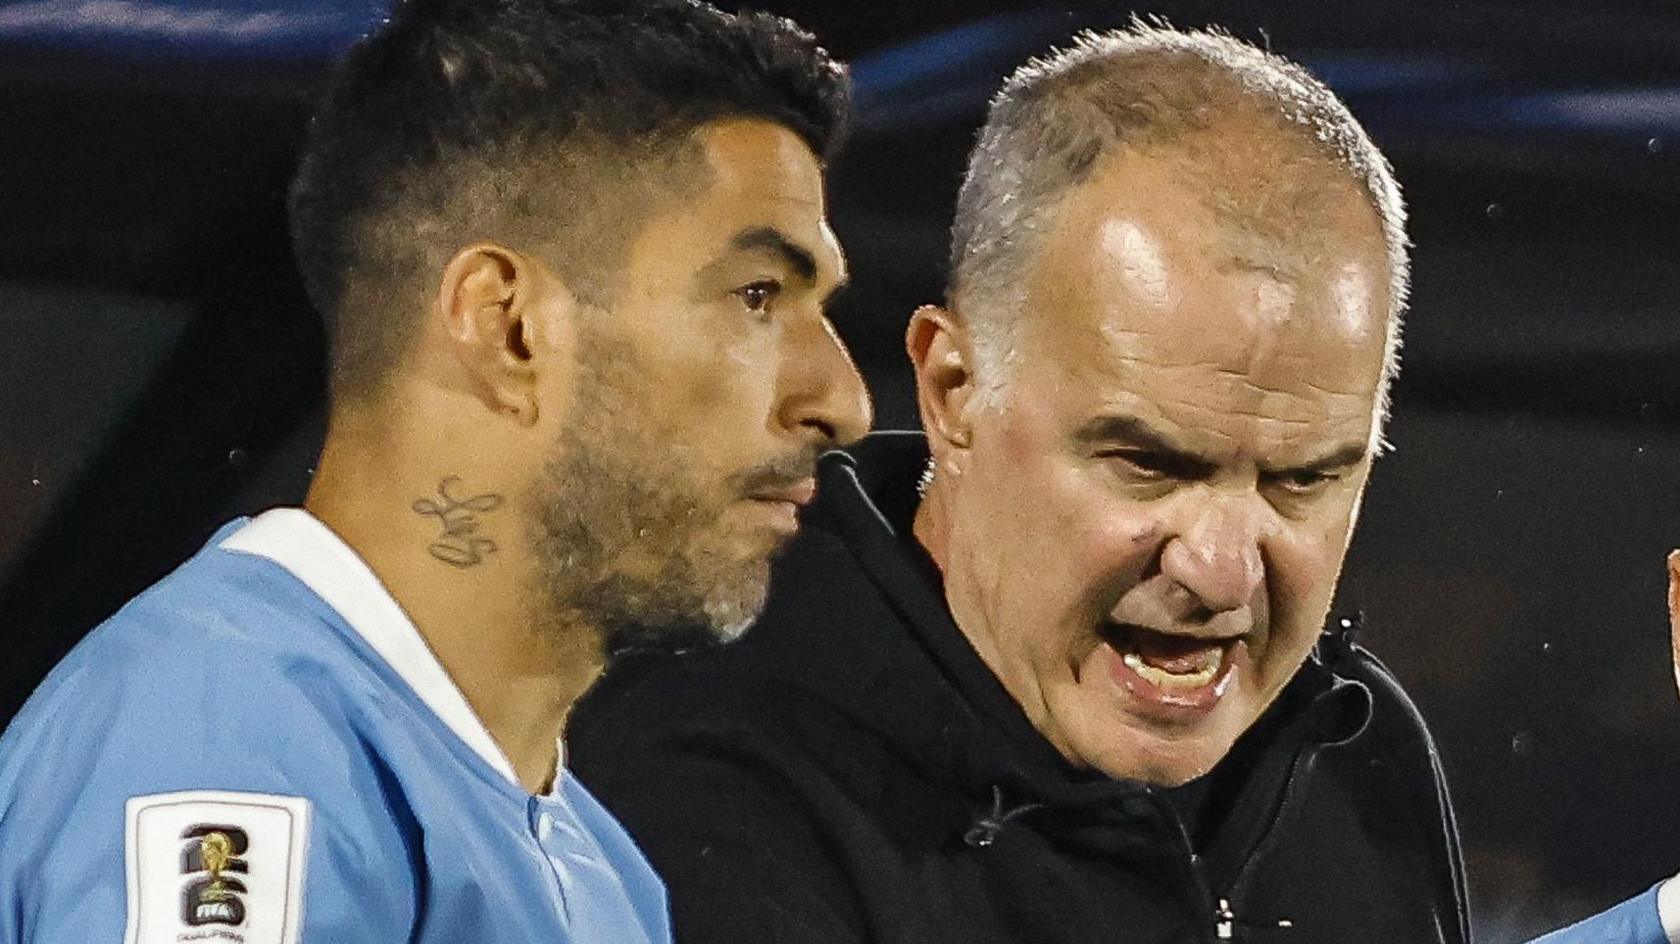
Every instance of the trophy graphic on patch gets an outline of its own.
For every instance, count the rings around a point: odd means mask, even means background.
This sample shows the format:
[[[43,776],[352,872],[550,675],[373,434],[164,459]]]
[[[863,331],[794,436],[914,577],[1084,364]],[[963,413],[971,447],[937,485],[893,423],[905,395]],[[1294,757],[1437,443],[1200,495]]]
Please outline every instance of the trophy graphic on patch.
[[[246,916],[244,896],[248,889],[245,883],[234,875],[248,874],[249,868],[245,856],[249,848],[249,835],[239,828],[225,825],[204,824],[192,826],[180,835],[185,842],[182,850],[181,869],[187,880],[182,897],[182,919],[189,927],[216,924],[235,926],[243,924]]]
[[[222,874],[227,868],[233,857],[231,840],[225,832],[216,831],[208,834],[200,839],[200,856],[210,875],[211,881],[204,894],[205,901],[224,901],[228,899],[227,884]]]

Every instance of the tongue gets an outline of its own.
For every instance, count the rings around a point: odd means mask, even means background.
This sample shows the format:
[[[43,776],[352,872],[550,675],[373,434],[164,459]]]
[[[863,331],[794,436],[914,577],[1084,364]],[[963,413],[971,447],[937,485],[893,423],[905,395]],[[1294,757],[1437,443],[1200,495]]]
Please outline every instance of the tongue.
[[[1220,658],[1220,647],[1204,641],[1134,630],[1129,641],[1130,647],[1144,663],[1163,671],[1181,675],[1193,674],[1206,668]]]

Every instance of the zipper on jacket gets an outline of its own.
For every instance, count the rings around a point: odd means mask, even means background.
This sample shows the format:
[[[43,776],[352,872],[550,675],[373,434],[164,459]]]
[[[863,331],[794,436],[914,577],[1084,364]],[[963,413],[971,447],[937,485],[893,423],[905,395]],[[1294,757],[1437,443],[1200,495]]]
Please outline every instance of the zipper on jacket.
[[[1204,940],[1214,942],[1235,940],[1236,921],[1227,900],[1215,895],[1202,858],[1195,850],[1182,819],[1174,808],[1152,788],[1145,786],[1142,791],[1144,797],[1169,824],[1183,854],[1195,891],[1195,902],[1201,913],[1199,923],[1204,930],[1198,936]],[[1201,937],[1210,933],[1212,937]]]
[[[1201,902],[1207,906],[1205,919],[1211,927],[1213,942],[1236,941],[1239,928],[1248,929],[1293,929],[1293,920],[1283,919],[1258,924],[1237,918],[1229,898],[1216,894],[1206,871],[1205,861],[1199,853],[1195,852],[1182,822],[1171,808],[1167,806],[1168,820],[1174,824],[1177,837],[1188,854],[1189,868]]]
[[[1189,846],[1189,840],[1181,822],[1174,816],[1173,821],[1189,855],[1188,864],[1198,895],[1198,902],[1203,905],[1203,924],[1212,932],[1211,941],[1235,941],[1235,917],[1226,898],[1216,896],[1207,874],[1203,858]]]
[[[1229,900],[1225,898],[1219,898],[1216,916],[1217,920],[1215,932],[1216,940],[1234,940],[1235,916],[1231,910]]]

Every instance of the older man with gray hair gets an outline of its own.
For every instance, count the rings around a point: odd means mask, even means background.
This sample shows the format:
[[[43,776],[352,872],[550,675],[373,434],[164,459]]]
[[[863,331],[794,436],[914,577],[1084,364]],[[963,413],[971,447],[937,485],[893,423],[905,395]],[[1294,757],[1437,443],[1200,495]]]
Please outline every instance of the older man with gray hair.
[[[1380,436],[1408,278],[1403,206],[1387,163],[1340,101],[1298,66],[1225,35],[1140,24],[1080,41],[1015,73],[993,103],[959,199],[948,304],[916,311],[907,333],[925,434],[881,434],[825,461],[820,498],[775,575],[767,612],[741,643],[676,657],[646,654],[620,660],[572,728],[573,759],[668,879],[679,941],[734,942],[1444,942],[1464,944],[1469,935],[1457,839],[1437,757],[1420,718],[1391,676],[1343,632],[1322,630]]]

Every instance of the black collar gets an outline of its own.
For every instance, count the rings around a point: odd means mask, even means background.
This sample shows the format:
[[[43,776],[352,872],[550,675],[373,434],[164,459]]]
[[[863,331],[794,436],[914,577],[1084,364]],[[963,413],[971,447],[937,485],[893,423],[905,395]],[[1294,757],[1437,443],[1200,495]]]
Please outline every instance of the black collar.
[[[1179,797],[1136,782],[1118,780],[1070,764],[1038,731],[973,648],[950,615],[937,569],[910,532],[920,497],[916,488],[928,464],[928,447],[921,433],[886,432],[873,434],[846,451],[830,452],[821,463],[819,499],[807,515],[806,524],[835,534],[885,596],[950,689],[942,700],[918,692],[921,717],[895,719],[910,756],[929,773],[951,780],[983,806],[991,803],[995,819],[1026,808],[1059,823],[1058,833],[1109,851],[1134,840],[1136,815],[1163,816],[1200,808],[1220,811],[1194,824],[1218,857],[1236,866],[1264,835],[1276,796],[1303,765],[1298,762],[1305,751],[1356,737],[1370,718],[1371,697],[1364,685],[1334,676],[1314,654],[1271,708],[1209,776]]]

